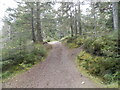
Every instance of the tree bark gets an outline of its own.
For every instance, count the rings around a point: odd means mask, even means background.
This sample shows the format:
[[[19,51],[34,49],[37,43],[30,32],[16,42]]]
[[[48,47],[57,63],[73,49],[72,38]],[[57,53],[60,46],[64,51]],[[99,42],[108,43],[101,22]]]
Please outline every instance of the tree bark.
[[[82,31],[81,20],[81,14],[80,7],[80,3],[79,1],[78,10],[78,22],[79,34],[82,35]]]
[[[40,13],[40,4],[41,3],[37,2],[37,41],[39,42],[43,42],[42,32],[41,29],[42,31],[41,26]]]
[[[36,40],[34,28],[34,20],[33,11],[33,7],[31,7],[31,12],[32,18],[30,19],[32,19],[31,23],[32,29],[32,38],[33,42],[36,42]]]
[[[113,20],[114,30],[118,30],[118,3],[117,2],[113,2],[112,4],[113,6]]]
[[[73,23],[72,13],[71,11],[70,18],[71,20],[70,25],[71,33],[71,37],[73,37],[73,25],[72,21]]]
[[[77,25],[77,14],[76,5],[75,8],[75,13],[74,18],[74,22],[75,26],[74,24],[75,31],[75,35],[76,37],[78,32]]]

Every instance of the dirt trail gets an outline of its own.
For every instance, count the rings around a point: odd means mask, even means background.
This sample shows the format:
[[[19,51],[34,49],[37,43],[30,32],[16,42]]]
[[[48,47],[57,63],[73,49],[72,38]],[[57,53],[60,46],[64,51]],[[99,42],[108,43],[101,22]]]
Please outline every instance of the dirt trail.
[[[87,78],[81,75],[77,69],[75,63],[74,58],[75,60],[75,56],[79,51],[80,53],[80,49],[76,49],[71,51],[72,50],[69,50],[63,45],[59,42],[51,42],[53,48],[50,52],[46,60],[43,62],[36,65],[28,71],[16,76],[10,80],[5,83],[3,83],[3,87],[6,88],[97,88],[98,86],[90,80]]]

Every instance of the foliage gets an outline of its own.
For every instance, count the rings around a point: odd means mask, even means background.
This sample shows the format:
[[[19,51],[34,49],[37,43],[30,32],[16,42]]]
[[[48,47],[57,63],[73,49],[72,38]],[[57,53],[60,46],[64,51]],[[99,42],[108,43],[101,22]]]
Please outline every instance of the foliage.
[[[33,50],[30,51],[32,52],[22,52],[21,54],[13,55],[8,58],[2,62],[2,76],[3,80],[5,78],[7,78],[13,74],[22,70],[24,70],[30,68],[30,67],[44,59],[47,53],[45,47],[43,45],[39,44],[34,44]]]
[[[118,65],[119,61],[120,58],[103,57],[99,56],[94,56],[84,51],[82,51],[77,57],[77,62],[79,66],[80,67],[81,67],[88,71],[88,73],[92,74],[93,75],[101,77],[104,83],[109,83],[117,81],[120,74],[119,70],[120,66]]]
[[[118,39],[117,30],[116,32],[114,31],[100,37],[85,36],[81,37],[83,36],[75,37],[68,37],[63,40],[63,42],[67,44],[69,46],[67,47],[73,48],[80,47],[82,45],[84,49],[84,51],[80,52],[80,53],[77,57],[77,62],[79,66],[80,67],[84,68],[89,73],[98,77],[102,78],[102,81],[107,84],[110,84],[114,82],[117,82],[118,79],[120,74],[119,69],[120,67],[119,62],[120,56],[118,54],[118,45],[117,47],[118,41],[117,43]]]
[[[4,21],[4,25],[2,29],[3,34],[0,38],[2,37],[3,49],[2,55],[3,63],[2,61],[3,67],[3,75],[2,73],[3,78],[9,76],[16,71],[18,71],[27,67],[30,67],[40,60],[44,57],[46,56],[46,51],[43,46],[40,45],[30,44],[37,41],[43,41],[37,39],[42,39],[42,38],[46,41],[58,40],[67,35],[69,36],[70,35],[74,37],[67,37],[61,41],[65,43],[71,48],[76,48],[81,46],[85,46],[84,47],[85,52],[82,52],[83,56],[78,58],[81,62],[82,66],[86,69],[92,74],[100,76],[102,76],[104,80],[109,82],[115,80],[119,73],[116,69],[120,66],[118,65],[117,65],[119,57],[117,54],[118,47],[117,46],[117,32],[111,32],[111,29],[112,31],[114,25],[113,21],[114,19],[112,13],[112,8],[113,8],[110,2],[102,3],[98,2],[94,3],[93,2],[88,5],[91,8],[87,8],[86,13],[84,15],[84,11],[80,10],[80,6],[89,2],[89,0],[84,2],[80,2],[77,4],[73,2],[59,2],[61,3],[53,2],[55,3],[49,2],[42,3],[30,2],[26,2],[22,1],[18,2],[18,7],[13,9],[12,8],[8,8],[6,12],[8,12],[7,13],[3,20]],[[58,6],[56,10],[56,5],[58,5]],[[80,60],[84,59],[83,62]],[[108,35],[105,34],[108,33]],[[79,37],[78,35],[79,32]]]
[[[85,41],[89,43],[90,44],[85,44],[86,51],[88,51],[92,54],[102,56],[100,57],[92,57],[92,59],[85,62],[90,63],[90,67],[88,64],[88,68],[92,69],[91,70],[91,71],[87,69],[89,72],[95,75],[101,76],[105,82],[110,83],[114,81],[117,81],[118,77],[120,73],[119,71],[118,71],[120,67],[118,63],[119,63],[119,59],[120,59],[117,53],[118,53],[117,50],[118,50],[117,43],[117,37],[116,33],[112,33],[110,36],[110,34],[102,37],[100,38],[96,38],[93,42],[89,40],[87,40]],[[91,42],[88,42],[89,41]]]
[[[76,48],[81,46],[82,44],[83,46],[84,41],[84,37],[78,36],[74,37],[67,37],[62,40],[64,44],[65,42],[67,44],[69,48]]]
[[[91,38],[90,37],[85,40],[84,45],[85,50],[90,53],[96,55],[100,56],[113,57],[117,57],[118,50],[117,52],[118,48],[118,45],[117,47],[118,42],[116,41],[118,41],[117,32],[112,32],[114,33],[110,32],[112,33],[107,34],[104,36],[99,37]]]

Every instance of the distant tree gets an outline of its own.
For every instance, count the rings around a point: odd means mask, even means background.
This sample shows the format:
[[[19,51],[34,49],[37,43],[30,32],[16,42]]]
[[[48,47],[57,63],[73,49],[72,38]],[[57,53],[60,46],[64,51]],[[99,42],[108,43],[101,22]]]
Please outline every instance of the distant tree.
[[[30,23],[31,21],[31,26],[32,34],[32,38],[33,42],[37,42],[36,41],[35,29],[34,25],[35,27],[34,22],[35,20],[34,17],[35,19],[34,14],[35,9],[34,11],[35,7],[35,2],[26,2],[26,6],[29,6],[27,8],[29,9],[30,7],[30,11],[31,13],[30,14],[31,18]]]
[[[119,23],[118,18],[118,2],[114,2],[112,3],[113,7],[113,21],[114,25],[113,23],[114,27],[114,30],[118,30],[118,21]]]
[[[91,5],[92,9],[91,9],[93,20],[94,18],[93,25],[93,29],[96,33],[96,16],[95,7],[95,3],[93,2],[91,2]]]
[[[78,28],[77,25],[78,27],[77,22],[77,14],[76,3],[74,6],[74,24],[75,36],[77,36],[78,32]]]
[[[78,3],[78,22],[79,34],[82,35],[82,30],[81,19],[81,15],[80,4],[80,0]]]
[[[42,31],[41,25],[40,12],[40,2],[37,2],[36,7],[37,5],[37,41],[39,42],[43,42]]]
[[[70,12],[70,17],[71,21],[70,26],[71,32],[71,36],[72,38],[74,34],[73,27],[73,22],[72,24],[73,20],[72,12]]]

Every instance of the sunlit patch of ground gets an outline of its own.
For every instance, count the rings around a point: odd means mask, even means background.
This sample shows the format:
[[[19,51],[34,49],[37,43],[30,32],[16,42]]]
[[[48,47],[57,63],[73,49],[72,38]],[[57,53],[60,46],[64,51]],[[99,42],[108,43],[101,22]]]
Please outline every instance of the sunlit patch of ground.
[[[51,41],[53,42],[48,42],[48,44],[57,44],[61,42],[58,41]]]

